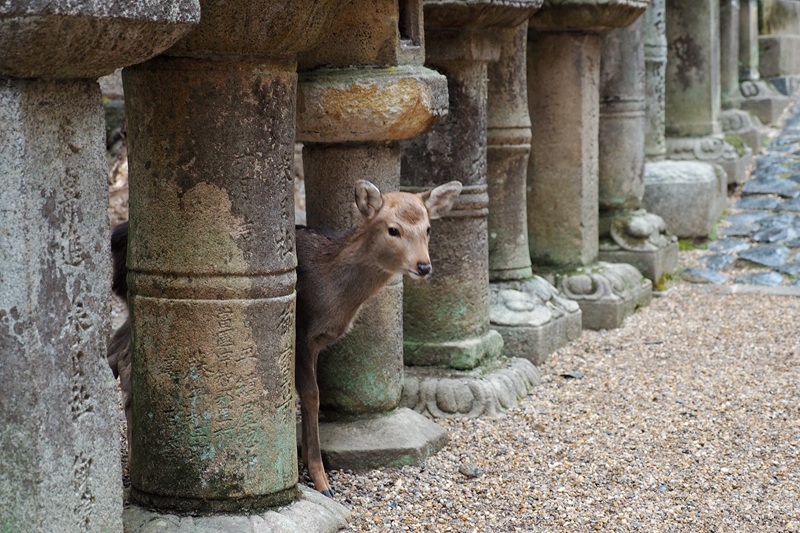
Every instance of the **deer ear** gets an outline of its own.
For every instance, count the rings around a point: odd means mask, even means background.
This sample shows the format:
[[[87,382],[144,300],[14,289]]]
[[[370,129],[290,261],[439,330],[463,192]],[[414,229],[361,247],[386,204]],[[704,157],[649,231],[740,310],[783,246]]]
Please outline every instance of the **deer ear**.
[[[368,181],[364,180],[358,180],[355,185],[355,199],[358,209],[365,217],[370,218],[376,214],[383,204],[383,199],[380,190],[374,185]]]
[[[452,181],[435,188],[422,194],[422,198],[428,211],[431,220],[439,219],[444,216],[451,210],[462,190],[462,184],[458,181]]]

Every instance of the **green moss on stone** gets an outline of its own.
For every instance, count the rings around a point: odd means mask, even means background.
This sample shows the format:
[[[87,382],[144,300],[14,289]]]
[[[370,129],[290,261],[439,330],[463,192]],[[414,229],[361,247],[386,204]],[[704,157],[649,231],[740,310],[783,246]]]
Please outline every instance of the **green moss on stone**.
[[[742,137],[738,135],[729,133],[724,136],[725,141],[730,144],[734,147],[739,157],[743,157],[746,153],[746,145]]]

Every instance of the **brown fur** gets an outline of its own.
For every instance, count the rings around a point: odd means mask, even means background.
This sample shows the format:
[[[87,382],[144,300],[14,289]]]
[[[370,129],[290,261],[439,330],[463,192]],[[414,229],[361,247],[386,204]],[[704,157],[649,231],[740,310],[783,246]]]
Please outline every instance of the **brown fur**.
[[[360,226],[348,232],[337,233],[300,227],[296,228],[297,267],[296,384],[300,398],[302,419],[302,450],[303,460],[317,489],[331,496],[330,486],[322,464],[318,427],[319,393],[316,376],[317,362],[320,351],[347,333],[364,302],[378,291],[397,273],[404,273],[416,278],[424,278],[432,272],[428,251],[429,221],[444,215],[452,208],[461,190],[460,182],[451,182],[424,193],[416,194],[395,192],[384,195],[370,182],[359,181],[355,187],[356,204],[365,218]],[[121,379],[130,436],[130,355],[129,350],[130,328],[127,322],[115,334],[109,346],[109,363]],[[114,256],[114,291],[123,298],[127,298],[126,270],[124,260],[117,261],[123,243],[127,249],[127,223],[116,227],[112,241],[112,252]]]

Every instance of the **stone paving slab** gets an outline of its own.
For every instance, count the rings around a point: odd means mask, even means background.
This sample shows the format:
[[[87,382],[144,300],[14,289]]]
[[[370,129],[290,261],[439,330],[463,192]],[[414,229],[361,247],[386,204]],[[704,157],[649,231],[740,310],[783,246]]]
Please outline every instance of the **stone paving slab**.
[[[699,258],[697,267],[684,269],[680,278],[695,283],[709,283],[723,286],[732,293],[790,294],[800,296],[800,94],[796,94],[786,112],[782,127],[770,143],[755,159],[750,176],[741,188],[741,197],[737,199],[717,227],[717,240],[709,242],[706,250]]]

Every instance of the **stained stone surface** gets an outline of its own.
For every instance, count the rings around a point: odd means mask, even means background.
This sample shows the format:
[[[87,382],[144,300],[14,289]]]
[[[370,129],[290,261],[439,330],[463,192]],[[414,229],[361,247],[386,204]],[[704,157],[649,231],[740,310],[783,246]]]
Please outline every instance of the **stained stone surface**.
[[[716,271],[724,270],[726,268],[736,262],[737,258],[733,255],[724,253],[719,253],[703,257],[701,261],[710,269]]]
[[[711,251],[720,252],[725,252],[734,253],[749,249],[751,245],[743,239],[729,238],[725,238],[710,242],[707,248]]]
[[[739,254],[739,257],[755,263],[769,267],[777,267],[785,264],[791,252],[787,246],[772,244],[764,244],[749,249]]]
[[[770,271],[768,272],[759,272],[735,278],[734,283],[742,284],[761,285],[774,287],[780,285],[783,280],[783,276],[775,271]]]
[[[768,196],[751,196],[749,197],[743,197],[737,202],[736,207],[742,209],[759,209],[772,210],[776,209],[781,202],[779,198]]]
[[[725,283],[728,279],[727,277],[713,270],[694,268],[687,268],[681,272],[681,278],[692,283],[707,283],[718,284]]]
[[[765,177],[752,179],[743,185],[742,192],[745,195],[762,194],[775,194],[787,198],[796,198],[800,193],[800,186],[792,180],[773,176],[767,176]]]

